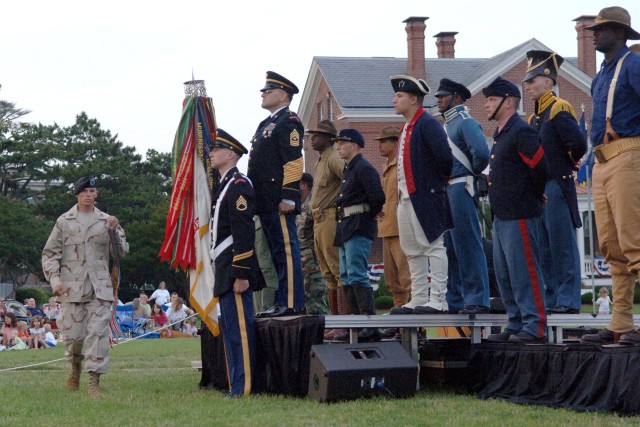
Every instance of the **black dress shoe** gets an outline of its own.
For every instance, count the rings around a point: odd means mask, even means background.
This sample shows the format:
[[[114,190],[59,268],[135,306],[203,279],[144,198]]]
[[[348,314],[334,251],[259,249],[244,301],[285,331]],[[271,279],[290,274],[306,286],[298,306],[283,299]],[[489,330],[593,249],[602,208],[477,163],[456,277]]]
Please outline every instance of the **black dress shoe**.
[[[547,338],[543,337],[537,337],[525,331],[521,331],[516,334],[511,335],[508,340],[510,343],[523,344],[545,343]]]
[[[390,310],[390,314],[395,314],[393,315],[400,314],[406,315],[409,314],[414,314],[414,310],[408,307],[394,307]]]
[[[400,329],[397,328],[386,328],[383,333],[382,336],[384,338],[395,338]]]
[[[619,339],[619,343],[621,344],[630,345],[640,345],[640,330],[635,330],[637,331],[632,331],[621,335]]]
[[[477,305],[468,305],[463,309],[458,311],[458,314],[465,314],[469,315],[482,314],[488,314],[490,310],[488,307]]]
[[[413,311],[414,314],[446,314],[449,312],[446,310],[439,310],[429,306],[417,306]]]
[[[559,306],[557,307],[549,308],[547,309],[547,313],[552,314],[579,314],[581,310],[563,306]]]
[[[513,330],[507,329],[506,328],[503,332],[496,334],[492,334],[488,335],[487,340],[489,342],[500,343],[504,343],[509,342],[509,339],[511,335],[515,335],[517,332]]]
[[[280,307],[276,305],[272,307],[268,310],[264,312],[259,313],[255,316],[258,318],[264,318],[281,317],[290,316],[305,315],[305,308],[298,308]]]
[[[376,342],[381,341],[382,335],[379,328],[363,328],[358,334],[358,338],[359,342]]]

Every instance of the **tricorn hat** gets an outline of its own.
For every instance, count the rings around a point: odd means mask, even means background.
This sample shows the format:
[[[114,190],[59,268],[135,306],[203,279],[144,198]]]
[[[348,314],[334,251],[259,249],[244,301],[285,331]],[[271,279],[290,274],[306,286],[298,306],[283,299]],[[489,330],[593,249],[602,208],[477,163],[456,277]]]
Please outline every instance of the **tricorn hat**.
[[[272,89],[280,89],[292,95],[298,93],[299,91],[298,87],[288,79],[281,75],[272,71],[267,71],[266,76],[266,82],[264,87],[259,91],[263,92]]]
[[[391,82],[394,92],[405,92],[413,94],[419,96],[424,96],[430,92],[430,89],[425,80],[415,78],[411,76],[403,75],[396,75],[390,77]]]
[[[307,133],[320,133],[329,135],[335,137],[338,133],[336,128],[334,124],[331,120],[323,120],[319,122],[315,128],[313,127],[307,130]]]
[[[640,34],[631,27],[631,18],[629,13],[626,9],[617,6],[602,8],[595,20],[594,24],[584,27],[584,29],[594,31],[606,25],[611,25],[627,29],[627,38],[631,40],[636,40],[640,39]]]

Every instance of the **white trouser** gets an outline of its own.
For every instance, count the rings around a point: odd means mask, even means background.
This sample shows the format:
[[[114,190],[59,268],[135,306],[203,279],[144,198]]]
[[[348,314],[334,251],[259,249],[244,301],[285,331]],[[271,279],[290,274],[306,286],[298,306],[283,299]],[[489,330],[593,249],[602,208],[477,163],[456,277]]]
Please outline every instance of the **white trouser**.
[[[412,285],[411,300],[404,306],[412,309],[421,306],[428,306],[441,311],[448,310],[446,299],[446,289],[448,273],[448,264],[443,234],[432,242],[428,241],[420,224],[409,198],[400,198],[398,205],[397,214],[398,220],[400,244],[407,258],[411,275]],[[431,275],[431,280],[429,283],[429,268]]]

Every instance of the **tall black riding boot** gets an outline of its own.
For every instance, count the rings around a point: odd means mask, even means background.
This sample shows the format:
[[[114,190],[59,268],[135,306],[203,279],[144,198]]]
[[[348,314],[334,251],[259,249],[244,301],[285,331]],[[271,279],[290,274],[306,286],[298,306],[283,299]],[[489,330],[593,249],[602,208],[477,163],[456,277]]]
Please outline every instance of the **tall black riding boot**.
[[[361,313],[358,304],[357,296],[355,292],[354,285],[347,285],[343,286],[345,295],[350,309],[350,314],[356,315]],[[337,336],[333,339],[336,341],[346,342],[349,341],[349,331],[348,329],[343,333]]]
[[[357,299],[358,305],[362,314],[375,315],[377,314],[375,306],[375,302],[372,288],[363,286],[362,284],[355,284],[353,285]],[[379,328],[365,328],[359,332],[358,337],[360,342],[368,342],[381,341],[382,335]]]

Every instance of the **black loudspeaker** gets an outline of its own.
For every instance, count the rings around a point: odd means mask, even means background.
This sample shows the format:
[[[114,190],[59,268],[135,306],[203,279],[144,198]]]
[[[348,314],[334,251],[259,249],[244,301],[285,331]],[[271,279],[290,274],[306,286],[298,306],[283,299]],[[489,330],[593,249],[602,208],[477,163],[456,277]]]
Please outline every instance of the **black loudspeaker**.
[[[372,396],[409,397],[416,393],[418,373],[418,363],[411,358],[403,347],[398,342],[381,342],[375,343],[340,344],[313,345],[311,349],[311,357],[308,396],[321,402],[353,399]]]

